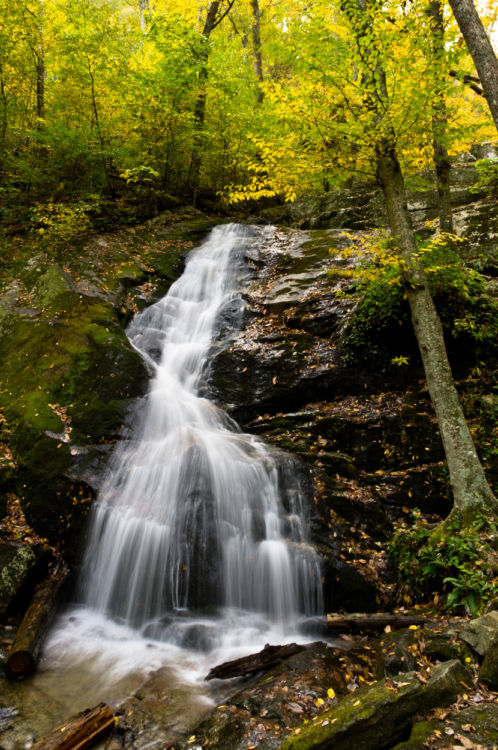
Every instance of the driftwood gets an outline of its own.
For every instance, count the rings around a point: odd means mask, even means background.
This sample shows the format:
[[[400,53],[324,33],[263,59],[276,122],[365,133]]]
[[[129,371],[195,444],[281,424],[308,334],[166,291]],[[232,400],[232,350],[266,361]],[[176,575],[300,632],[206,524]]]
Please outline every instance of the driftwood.
[[[376,614],[331,614],[327,615],[327,629],[345,632],[360,630],[382,630],[387,627],[389,627],[394,630],[401,629],[413,625],[420,626],[430,621],[429,619],[418,615],[401,615],[386,613],[380,613]]]
[[[69,571],[64,565],[57,565],[35,590],[31,603],[26,612],[17,631],[16,637],[9,649],[4,668],[6,676],[10,679],[17,679],[29,676],[35,671],[41,642],[49,626],[54,613],[58,595],[62,585],[67,578]]]
[[[295,643],[285,645],[277,646],[266,645],[263,650],[257,653],[231,661],[223,663],[211,669],[205,679],[208,680],[215,679],[227,679],[248,674],[273,667],[285,659],[306,649],[315,644],[300,645]]]
[[[85,710],[77,714],[53,730],[45,737],[32,746],[32,750],[84,750],[91,747],[112,731],[115,725],[114,715],[108,705],[103,702],[93,708]]]

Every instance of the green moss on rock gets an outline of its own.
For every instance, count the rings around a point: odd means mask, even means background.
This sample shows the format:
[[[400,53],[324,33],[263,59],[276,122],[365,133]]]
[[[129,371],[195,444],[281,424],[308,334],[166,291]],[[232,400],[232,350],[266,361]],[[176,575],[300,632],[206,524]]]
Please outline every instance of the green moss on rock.
[[[449,705],[462,690],[461,682],[470,679],[460,661],[454,660],[435,667],[427,684],[420,682],[414,672],[404,675],[397,681],[383,680],[364,690],[344,698],[338,705],[321,715],[319,720],[301,729],[299,734],[290,737],[282,743],[281,750],[326,750],[331,747],[337,750],[382,750],[390,747],[409,733],[414,715],[437,706]]]

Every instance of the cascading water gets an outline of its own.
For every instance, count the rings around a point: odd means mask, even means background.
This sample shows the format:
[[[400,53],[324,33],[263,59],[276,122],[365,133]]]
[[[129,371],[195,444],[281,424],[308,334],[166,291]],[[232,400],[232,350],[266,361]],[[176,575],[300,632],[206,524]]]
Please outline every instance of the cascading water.
[[[17,738],[5,748],[30,747],[33,730],[39,737],[76,712],[103,700],[116,707],[139,690],[141,695],[125,713],[136,716],[140,738],[129,747],[151,748],[189,732],[204,718],[214,700],[203,678],[213,665],[260,650],[266,644],[311,638],[298,632],[300,617],[321,612],[320,567],[309,542],[301,473],[292,458],[243,433],[218,407],[204,398],[211,356],[244,308],[240,291],[249,278],[246,257],[258,252],[259,243],[271,242],[272,233],[229,226],[215,229],[205,243],[190,254],[183,276],[173,285],[165,298],[136,317],[128,329],[130,339],[154,371],[149,393],[138,405],[129,439],[121,441],[109,464],[107,479],[93,511],[89,545],[85,554],[78,603],[61,613],[45,644],[41,667],[35,677],[14,688],[23,690],[23,743]]]
[[[149,392],[137,418],[136,433],[116,450],[94,512],[89,543],[84,559],[82,591],[85,604],[152,637],[167,640],[175,637],[171,614],[216,605],[226,614],[241,610],[259,613],[290,628],[300,615],[318,613],[321,608],[321,586],[318,559],[308,542],[307,519],[294,461],[270,449],[256,438],[240,432],[236,424],[201,394],[209,361],[209,354],[219,334],[219,322],[227,308],[242,308],[240,281],[245,255],[254,240],[247,229],[232,225],[216,228],[202,246],[190,253],[183,275],[172,285],[166,297],[135,317],[127,332],[132,343],[155,370]]]

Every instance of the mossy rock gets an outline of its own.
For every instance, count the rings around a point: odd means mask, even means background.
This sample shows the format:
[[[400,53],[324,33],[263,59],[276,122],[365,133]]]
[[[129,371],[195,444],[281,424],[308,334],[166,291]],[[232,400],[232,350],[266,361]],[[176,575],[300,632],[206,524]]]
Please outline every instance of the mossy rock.
[[[0,355],[4,413],[11,433],[10,444],[18,467],[17,490],[28,520],[37,532],[54,543],[60,542],[61,534],[78,515],[76,527],[80,528],[88,509],[87,502],[93,498],[95,488],[77,480],[76,463],[81,464],[80,453],[91,444],[115,440],[120,432],[131,398],[142,393],[148,376],[142,361],[115,320],[113,308],[99,300],[76,293],[55,269],[43,277],[36,289],[40,310],[33,316],[33,308],[4,312],[1,323]]]
[[[332,747],[337,750],[383,750],[408,737],[414,715],[453,702],[462,690],[461,681],[469,680],[469,675],[459,661],[455,660],[437,666],[432,671],[427,683],[420,682],[415,672],[408,673],[397,681],[383,680],[366,689],[345,698],[321,716],[318,722],[302,728],[299,734],[290,737],[281,744],[282,750],[325,750]]]
[[[429,739],[435,739],[440,750],[453,750],[454,746],[461,747],[490,748],[495,747],[498,742],[498,706],[494,703],[487,703],[474,706],[469,706],[460,710],[452,712],[444,721],[434,719],[429,721],[421,721],[414,724],[409,739],[396,745],[392,750],[418,750],[430,746]]]

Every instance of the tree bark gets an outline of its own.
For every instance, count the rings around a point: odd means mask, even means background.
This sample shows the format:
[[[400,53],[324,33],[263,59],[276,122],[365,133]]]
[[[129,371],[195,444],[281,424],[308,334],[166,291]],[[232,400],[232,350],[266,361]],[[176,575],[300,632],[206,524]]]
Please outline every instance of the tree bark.
[[[227,679],[252,673],[275,666],[285,659],[290,657],[310,647],[310,644],[306,645],[300,645],[293,643],[280,646],[272,646],[268,644],[261,651],[257,653],[221,664],[211,669],[205,679],[207,680],[216,679]]]
[[[86,750],[94,745],[112,731],[115,726],[114,716],[110,708],[103,702],[91,709],[87,709],[71,718],[53,730],[44,738],[40,740],[32,746],[32,750]]]
[[[149,10],[149,0],[139,0],[140,26],[143,32],[147,27],[145,15]]]
[[[18,629],[16,636],[9,650],[4,667],[5,675],[12,680],[27,677],[35,671],[41,643],[52,619],[60,590],[68,575],[68,569],[59,564],[36,589],[32,601],[25,614]]]
[[[438,196],[440,228],[441,232],[453,233],[453,226],[450,189],[450,174],[451,164],[446,146],[447,124],[445,93],[441,71],[445,59],[444,38],[444,21],[441,0],[431,0],[429,7],[429,15],[432,21],[432,38],[434,61],[434,81],[435,89],[432,120],[433,148],[433,156],[436,175],[436,180]]]
[[[216,19],[219,11],[220,1],[218,0],[209,4],[206,18],[202,32],[202,35],[206,41],[201,53],[201,66],[199,72],[199,93],[196,100],[194,110],[194,131],[192,152],[187,183],[189,192],[192,198],[192,202],[195,207],[199,185],[200,170],[202,157],[201,154],[203,139],[207,93],[208,69],[207,65],[208,63],[209,52],[207,42],[216,24]]]
[[[37,116],[38,120],[37,127],[40,128],[45,117],[45,75],[46,77],[43,36],[43,23],[44,11],[43,2],[38,2],[39,23],[38,28],[38,39],[36,51],[36,94]]]
[[[486,508],[498,513],[498,503],[489,486],[473,442],[457,393],[447,355],[441,323],[432,299],[424,272],[416,260],[417,248],[407,208],[404,180],[394,146],[383,138],[377,149],[377,169],[386,204],[392,236],[405,266],[406,290],[414,330],[420,350],[429,392],[437,418],[445,453],[454,500],[454,512],[468,519],[473,517],[476,511]]]
[[[496,126],[498,130],[498,61],[488,36],[485,30],[472,0],[449,0],[452,11],[474,63],[479,76],[483,91]]]
[[[454,500],[453,513],[469,521],[479,509],[491,510],[498,515],[498,502],[488,484],[461,407],[448,360],[441,323],[432,299],[425,274],[417,258],[417,246],[408,211],[404,181],[395,146],[395,134],[386,116],[388,96],[385,72],[380,62],[380,51],[372,45],[365,45],[364,40],[370,36],[372,21],[367,13],[367,0],[356,0],[356,4],[345,6],[345,11],[352,25],[364,69],[365,107],[374,114],[379,131],[375,154],[378,180],[382,188],[393,242],[404,265],[405,287],[415,333],[421,354],[429,392],[436,415],[444,448]]]
[[[399,615],[387,613],[379,613],[375,614],[331,614],[327,615],[327,629],[344,632],[364,630],[382,630],[387,626],[394,630],[408,627],[411,625],[421,626],[431,621],[430,619],[422,616],[413,615]]]
[[[264,97],[264,93],[261,85],[264,80],[262,55],[261,46],[260,15],[259,0],[251,0],[252,20],[252,35],[253,57],[253,65],[256,78],[258,83],[256,97],[258,105],[262,103]]]

